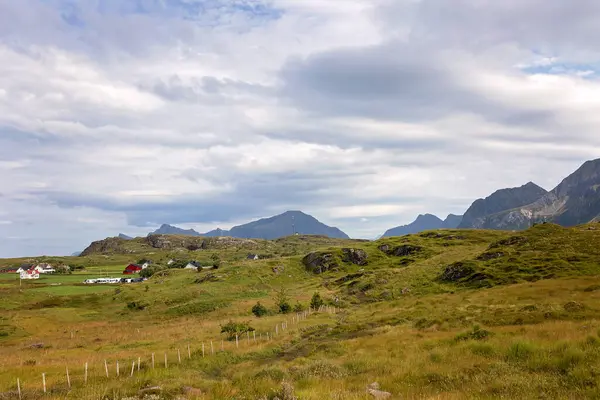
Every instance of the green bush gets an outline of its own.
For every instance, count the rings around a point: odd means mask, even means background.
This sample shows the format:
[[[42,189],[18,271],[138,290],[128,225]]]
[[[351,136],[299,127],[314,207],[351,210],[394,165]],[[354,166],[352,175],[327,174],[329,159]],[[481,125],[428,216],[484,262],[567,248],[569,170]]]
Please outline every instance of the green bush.
[[[279,306],[279,312],[283,314],[287,314],[291,312],[292,310],[292,308],[290,304],[286,302],[287,303],[280,303]]]
[[[267,314],[268,312],[267,308],[259,302],[257,302],[252,308],[252,313],[257,317],[261,317]]]
[[[306,307],[302,304],[299,302],[297,302],[294,306],[293,311],[299,313],[297,312],[302,312],[304,311]]]

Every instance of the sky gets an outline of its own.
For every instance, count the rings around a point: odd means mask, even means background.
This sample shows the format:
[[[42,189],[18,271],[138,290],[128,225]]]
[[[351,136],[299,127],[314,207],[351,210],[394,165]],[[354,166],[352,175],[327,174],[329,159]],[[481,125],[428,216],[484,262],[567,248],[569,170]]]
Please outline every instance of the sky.
[[[231,226],[291,210],[301,210],[357,238],[373,238],[392,227],[412,222],[419,213],[462,214],[474,200],[501,188],[519,186],[531,181],[550,190],[586,160],[600,158],[600,2],[595,0],[0,0],[0,257],[67,254],[84,249],[91,241],[119,234],[144,235],[164,222],[201,231]]]

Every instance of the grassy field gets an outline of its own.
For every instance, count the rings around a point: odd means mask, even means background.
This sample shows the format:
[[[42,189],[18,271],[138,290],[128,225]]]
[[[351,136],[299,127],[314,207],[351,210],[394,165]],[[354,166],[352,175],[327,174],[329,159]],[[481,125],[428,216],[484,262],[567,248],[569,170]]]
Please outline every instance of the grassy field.
[[[216,252],[222,261],[220,269],[204,271],[168,270],[138,285],[81,285],[84,279],[106,273],[116,277],[125,265],[141,255],[95,254],[73,260],[87,269],[68,275],[44,276],[40,281],[19,283],[15,276],[0,276],[0,398],[17,398],[17,377],[26,399],[107,399],[142,398],[145,389],[160,385],[159,399],[285,399],[281,384],[292,386],[297,399],[370,399],[365,387],[375,381],[395,399],[519,398],[577,399],[600,398],[600,234],[595,224],[566,229],[546,223],[518,233],[489,231],[438,231],[370,242],[338,241],[294,237],[260,244],[271,253],[267,259],[251,262],[240,249],[185,250],[185,258],[208,259]],[[297,313],[277,314],[275,297],[284,288],[292,305],[308,306],[313,293],[319,292],[332,312],[318,312],[296,321]],[[231,321],[248,323],[257,333],[240,337],[238,347],[221,333],[221,326]],[[327,261],[331,269],[317,275],[303,265],[302,257],[313,251]],[[253,316],[250,309],[259,300],[271,313],[261,318]],[[360,249],[367,255],[366,262],[350,258],[344,248]],[[146,256],[164,260],[174,253],[154,250]],[[42,394],[42,373],[46,374],[48,393]],[[84,384],[84,364],[88,362],[88,383]],[[69,390],[65,374],[68,366],[72,386]],[[116,361],[120,366],[120,376],[116,377]],[[105,359],[110,377],[105,377]],[[169,367],[163,367],[166,353]]]

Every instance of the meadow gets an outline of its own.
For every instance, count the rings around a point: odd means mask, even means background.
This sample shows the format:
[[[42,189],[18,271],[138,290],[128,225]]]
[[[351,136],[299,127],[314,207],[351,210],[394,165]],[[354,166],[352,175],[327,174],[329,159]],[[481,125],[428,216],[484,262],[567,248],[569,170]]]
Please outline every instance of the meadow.
[[[370,242],[348,241],[326,241],[320,238],[294,237],[261,244],[270,255],[265,260],[249,261],[239,249],[185,250],[185,257],[208,260],[216,252],[222,261],[218,269],[201,271],[168,269],[137,285],[84,285],[82,280],[102,274],[117,276],[126,264],[143,256],[164,262],[174,251],[147,250],[138,244],[133,254],[96,254],[63,260],[84,265],[85,269],[69,275],[45,276],[37,282],[19,282],[16,276],[0,275],[0,399],[18,398],[17,377],[24,399],[102,399],[149,398],[151,393],[162,399],[371,399],[366,386],[375,382],[394,399],[481,399],[520,398],[583,399],[600,397],[600,235],[595,224],[569,228],[544,223],[523,232],[474,231],[437,231]],[[276,301],[283,289],[291,305],[307,308],[315,291],[325,300],[326,309],[306,315],[304,311],[278,314]],[[237,345],[220,331],[229,321],[248,324],[257,334],[241,333]],[[332,267],[317,275],[301,261],[310,251],[325,257]],[[367,256],[365,263],[349,258],[343,248],[361,249]],[[270,312],[259,318],[250,311],[259,300]],[[46,376],[47,393],[43,393],[42,373]],[[120,375],[116,377],[116,361],[120,363]],[[85,363],[88,367],[88,380],[85,384]],[[6,260],[7,264],[23,260]]]

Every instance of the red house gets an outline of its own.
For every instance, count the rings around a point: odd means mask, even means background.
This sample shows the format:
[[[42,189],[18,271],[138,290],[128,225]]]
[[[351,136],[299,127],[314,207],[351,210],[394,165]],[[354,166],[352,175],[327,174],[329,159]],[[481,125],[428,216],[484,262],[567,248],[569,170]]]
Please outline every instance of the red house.
[[[131,274],[138,273],[143,269],[142,266],[140,266],[136,264],[129,264],[123,272],[123,274]]]

